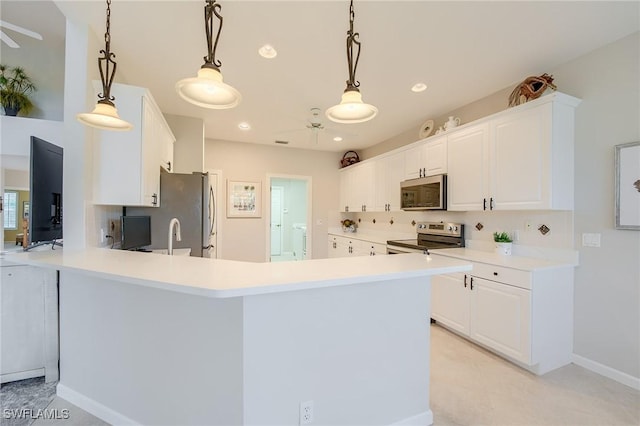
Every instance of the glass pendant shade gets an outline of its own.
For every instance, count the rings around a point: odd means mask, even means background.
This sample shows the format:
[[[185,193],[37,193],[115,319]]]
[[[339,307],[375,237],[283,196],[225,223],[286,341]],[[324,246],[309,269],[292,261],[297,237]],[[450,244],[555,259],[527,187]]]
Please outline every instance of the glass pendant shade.
[[[127,131],[133,128],[132,124],[120,118],[117,113],[117,109],[112,105],[98,102],[92,113],[81,113],[76,116],[79,121],[84,124],[92,127],[104,130],[123,131]]]
[[[372,119],[377,115],[378,109],[374,106],[363,102],[361,93],[356,90],[348,90],[343,93],[340,104],[333,106],[326,111],[326,116],[331,120],[338,123],[343,123],[347,124],[352,123],[359,123],[368,121]]]
[[[225,109],[232,108],[238,105],[242,98],[240,93],[233,87],[223,82],[223,77],[219,70],[207,67],[203,67],[197,72],[197,77],[180,80],[176,85],[176,89],[179,95],[185,100],[195,105],[206,108],[215,109]]]

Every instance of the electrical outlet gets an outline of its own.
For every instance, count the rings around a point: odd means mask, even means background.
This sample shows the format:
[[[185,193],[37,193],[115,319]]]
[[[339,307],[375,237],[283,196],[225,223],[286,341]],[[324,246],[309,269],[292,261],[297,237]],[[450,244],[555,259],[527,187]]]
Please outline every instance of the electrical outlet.
[[[101,228],[100,231],[100,243],[104,243],[105,237],[105,233],[104,228]]]
[[[520,238],[520,234],[519,230],[514,230],[512,233],[513,238],[513,242],[519,242]]]
[[[310,401],[300,402],[300,408],[299,425],[305,425],[313,423],[313,402],[311,399]]]

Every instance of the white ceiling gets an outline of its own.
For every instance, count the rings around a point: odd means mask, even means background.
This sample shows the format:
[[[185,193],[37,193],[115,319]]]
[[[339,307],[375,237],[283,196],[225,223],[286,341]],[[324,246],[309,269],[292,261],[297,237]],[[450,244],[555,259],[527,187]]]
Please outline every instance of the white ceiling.
[[[217,53],[225,80],[243,94],[242,104],[231,110],[208,110],[193,106],[180,99],[173,87],[178,80],[196,75],[206,53],[203,14],[204,1],[136,1],[114,0],[111,9],[112,50],[118,63],[117,81],[149,88],[165,113],[204,118],[206,138],[272,144],[277,139],[290,141],[289,147],[341,151],[371,146],[417,126],[423,122],[521,81],[527,76],[541,74],[569,60],[639,30],[639,2],[527,2],[389,1],[355,0],[355,30],[359,32],[362,49],[357,75],[364,101],[379,107],[379,115],[371,122],[349,125],[332,123],[324,115],[324,110],[339,102],[347,77],[345,39],[348,28],[349,1],[220,1],[224,23]],[[87,22],[100,40],[104,37],[105,1],[55,1],[68,18]],[[319,143],[315,145],[306,126],[312,107],[323,109],[322,119],[327,129],[319,134]],[[264,42],[274,45],[279,55],[271,60],[261,58],[256,51]],[[418,95],[409,90],[415,82],[424,82],[430,87]],[[30,29],[39,31],[46,22],[33,16]],[[251,131],[241,131],[237,126],[242,120],[251,124]],[[339,143],[331,140],[337,133],[345,138]],[[20,8],[20,2],[4,2]],[[563,81],[556,81],[561,91]]]

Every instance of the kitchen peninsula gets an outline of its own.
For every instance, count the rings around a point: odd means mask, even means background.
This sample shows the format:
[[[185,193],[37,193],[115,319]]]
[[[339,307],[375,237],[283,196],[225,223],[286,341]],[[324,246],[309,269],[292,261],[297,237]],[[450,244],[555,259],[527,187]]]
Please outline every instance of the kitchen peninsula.
[[[301,403],[312,403],[314,424],[432,424],[433,418],[429,405],[429,354],[430,276],[471,270],[471,265],[465,261],[414,254],[274,263],[254,263],[96,249],[79,251],[60,250],[19,254],[6,257],[13,261],[60,270],[60,381],[57,391],[61,397],[113,424],[299,424]]]

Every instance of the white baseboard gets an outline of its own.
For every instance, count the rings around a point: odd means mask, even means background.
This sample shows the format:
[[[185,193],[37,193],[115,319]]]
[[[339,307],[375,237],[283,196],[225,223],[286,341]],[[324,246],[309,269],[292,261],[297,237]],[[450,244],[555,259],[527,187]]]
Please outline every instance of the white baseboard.
[[[45,368],[41,368],[37,369],[12,373],[8,373],[0,375],[0,383],[4,383],[21,380],[37,377],[44,376],[45,374]]]
[[[67,387],[62,384],[58,384],[56,388],[56,394],[61,398],[68,401],[91,414],[112,425],[139,425],[139,424],[123,415]]]
[[[433,412],[430,410],[427,411],[395,423],[390,426],[429,426],[433,424]]]
[[[632,376],[628,374],[599,363],[576,354],[573,354],[573,363],[594,372],[628,386],[637,390],[640,390],[640,378]]]

